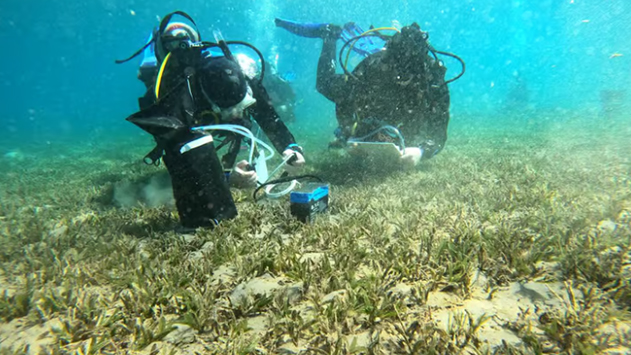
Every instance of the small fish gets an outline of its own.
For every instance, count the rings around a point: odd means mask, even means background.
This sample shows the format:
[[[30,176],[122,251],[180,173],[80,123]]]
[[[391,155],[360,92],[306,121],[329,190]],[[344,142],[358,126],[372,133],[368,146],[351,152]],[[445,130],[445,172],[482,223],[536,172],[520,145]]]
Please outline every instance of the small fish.
[[[609,57],[610,59],[619,57],[623,57],[623,54],[619,53],[615,52],[617,53],[614,53]]]

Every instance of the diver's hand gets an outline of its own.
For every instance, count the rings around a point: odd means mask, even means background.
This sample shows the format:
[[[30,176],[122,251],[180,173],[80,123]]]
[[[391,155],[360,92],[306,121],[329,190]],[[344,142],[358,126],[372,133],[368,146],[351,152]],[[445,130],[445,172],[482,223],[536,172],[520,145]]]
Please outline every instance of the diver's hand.
[[[410,148],[405,148],[404,153],[403,151],[401,157],[401,161],[404,165],[411,166],[416,166],[420,162],[422,155],[423,151],[420,148],[416,147],[408,147]]]
[[[303,155],[299,152],[292,149],[286,149],[282,154],[283,156],[283,160],[288,160],[285,166],[285,170],[291,173],[296,173],[302,169],[306,163]]]
[[[257,182],[257,176],[256,171],[250,170],[251,166],[246,160],[242,160],[235,165],[233,171],[230,175],[230,185],[234,187],[241,188],[246,188],[255,187]]]

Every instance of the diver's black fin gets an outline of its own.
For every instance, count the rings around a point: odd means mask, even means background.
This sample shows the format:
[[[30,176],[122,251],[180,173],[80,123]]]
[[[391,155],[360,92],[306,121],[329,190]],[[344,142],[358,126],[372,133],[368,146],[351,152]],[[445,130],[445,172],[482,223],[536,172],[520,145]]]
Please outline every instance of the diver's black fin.
[[[174,116],[164,113],[164,109],[158,104],[136,113],[126,118],[126,120],[134,124],[155,137],[163,136],[174,133],[176,131],[187,129],[187,127],[181,120]]]
[[[302,37],[311,38],[321,38],[326,29],[328,24],[324,23],[302,23],[276,18],[275,21],[276,26],[284,29],[292,33]]]

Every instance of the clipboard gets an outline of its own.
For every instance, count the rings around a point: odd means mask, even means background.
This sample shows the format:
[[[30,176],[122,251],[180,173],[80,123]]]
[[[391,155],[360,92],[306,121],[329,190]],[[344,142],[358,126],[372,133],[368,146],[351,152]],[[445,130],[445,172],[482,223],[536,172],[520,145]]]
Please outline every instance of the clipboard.
[[[347,150],[351,156],[363,158],[371,162],[382,163],[389,163],[398,162],[401,156],[401,152],[398,146],[393,143],[383,142],[350,142],[347,146]]]

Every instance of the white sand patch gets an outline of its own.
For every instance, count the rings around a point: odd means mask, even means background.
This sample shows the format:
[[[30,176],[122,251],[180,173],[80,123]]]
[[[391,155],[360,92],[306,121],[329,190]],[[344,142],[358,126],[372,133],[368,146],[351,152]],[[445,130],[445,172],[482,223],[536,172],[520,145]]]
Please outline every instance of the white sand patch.
[[[0,343],[2,348],[13,348],[14,350],[21,349],[28,344],[30,354],[38,354],[40,351],[53,344],[54,338],[51,333],[51,329],[48,323],[41,325],[27,325],[27,322],[25,318],[18,318],[20,319],[15,319],[8,323],[0,323]]]

